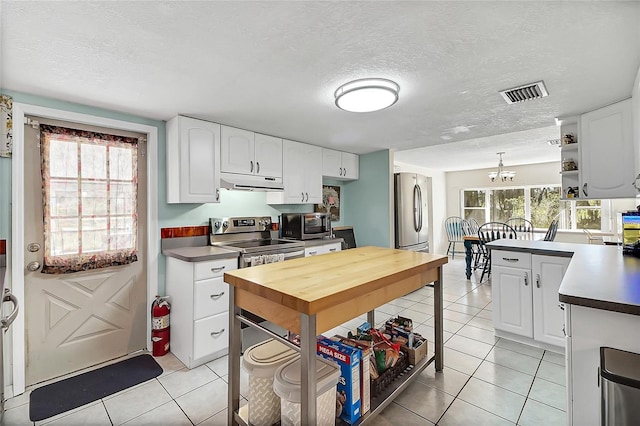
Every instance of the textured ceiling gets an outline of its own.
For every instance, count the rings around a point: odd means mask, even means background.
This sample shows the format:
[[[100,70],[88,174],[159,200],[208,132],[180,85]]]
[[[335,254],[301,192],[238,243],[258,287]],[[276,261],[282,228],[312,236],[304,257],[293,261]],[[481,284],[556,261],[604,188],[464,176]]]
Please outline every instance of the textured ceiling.
[[[495,151],[508,151],[505,160],[519,158],[511,149],[528,150],[526,130],[537,129],[531,137],[544,139],[544,129],[554,125],[554,117],[580,113],[629,97],[640,62],[640,2],[312,2],[205,2],[161,1],[27,2],[2,0],[1,87],[8,89],[165,120],[181,113],[252,130],[361,154],[382,149],[405,150],[451,143],[430,153],[397,154],[413,164],[482,145],[488,162],[495,164]],[[387,110],[362,114],[349,113],[334,107],[333,92],[341,83],[361,77],[383,77],[395,80],[401,87],[399,102]],[[551,96],[521,104],[507,105],[497,91],[543,79]],[[472,159],[480,164],[480,150]],[[513,137],[492,137],[517,132]],[[534,154],[519,156],[531,160]]]

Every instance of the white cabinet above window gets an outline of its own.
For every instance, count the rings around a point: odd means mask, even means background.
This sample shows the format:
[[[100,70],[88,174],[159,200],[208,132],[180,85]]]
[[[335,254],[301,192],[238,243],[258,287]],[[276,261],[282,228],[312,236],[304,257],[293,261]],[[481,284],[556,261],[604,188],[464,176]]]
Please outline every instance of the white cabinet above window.
[[[166,123],[166,145],[167,203],[219,203],[220,143],[220,125],[218,124],[183,116],[177,116]]]
[[[282,139],[228,126],[222,126],[221,143],[221,172],[239,174],[278,178],[282,178]]]
[[[334,178],[340,180],[357,180],[359,177],[359,155],[323,148],[322,149],[322,173],[324,177]]]

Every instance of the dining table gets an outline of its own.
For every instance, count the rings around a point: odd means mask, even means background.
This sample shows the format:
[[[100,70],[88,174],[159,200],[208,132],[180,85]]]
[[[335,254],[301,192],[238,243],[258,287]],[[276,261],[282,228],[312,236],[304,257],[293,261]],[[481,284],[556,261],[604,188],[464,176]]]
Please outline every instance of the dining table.
[[[471,276],[473,252],[472,249],[473,245],[479,245],[480,243],[479,238],[477,234],[473,234],[471,235],[467,235],[463,236],[463,243],[465,248],[466,276],[467,279],[470,279]]]

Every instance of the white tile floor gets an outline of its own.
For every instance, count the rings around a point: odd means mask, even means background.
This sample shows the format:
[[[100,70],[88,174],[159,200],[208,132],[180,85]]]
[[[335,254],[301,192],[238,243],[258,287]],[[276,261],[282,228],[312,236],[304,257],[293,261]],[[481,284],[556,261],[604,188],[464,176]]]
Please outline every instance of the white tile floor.
[[[455,258],[444,267],[445,370],[436,374],[432,364],[389,407],[374,420],[373,425],[432,425],[565,425],[566,419],[564,356],[494,337],[491,316],[491,282],[478,284],[480,273],[469,281],[464,278],[464,260]],[[172,354],[157,359],[165,371],[158,378],[66,413],[36,423],[58,425],[200,425],[209,426],[226,424],[227,381],[227,358],[222,358],[189,371]],[[399,314],[413,318],[416,330],[433,342],[433,289],[425,287],[406,296],[384,305],[377,312],[376,320],[383,321],[391,315]],[[8,425],[34,424],[29,419],[29,391],[7,401],[3,424]],[[364,316],[336,327],[335,331],[343,334],[362,322]],[[243,373],[241,380],[241,394],[246,397],[247,379]]]

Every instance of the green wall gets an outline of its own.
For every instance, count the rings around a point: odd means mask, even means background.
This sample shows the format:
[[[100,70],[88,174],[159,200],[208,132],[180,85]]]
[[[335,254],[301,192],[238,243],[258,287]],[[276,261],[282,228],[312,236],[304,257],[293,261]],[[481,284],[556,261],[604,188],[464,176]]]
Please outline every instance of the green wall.
[[[360,155],[359,180],[346,183],[343,187],[345,214],[344,225],[353,225],[356,239],[357,246],[372,246],[392,247],[391,234],[392,217],[390,211],[390,204],[392,200],[392,189],[390,185],[390,175],[392,171],[390,164],[390,157],[391,153],[388,149],[368,154]]]

